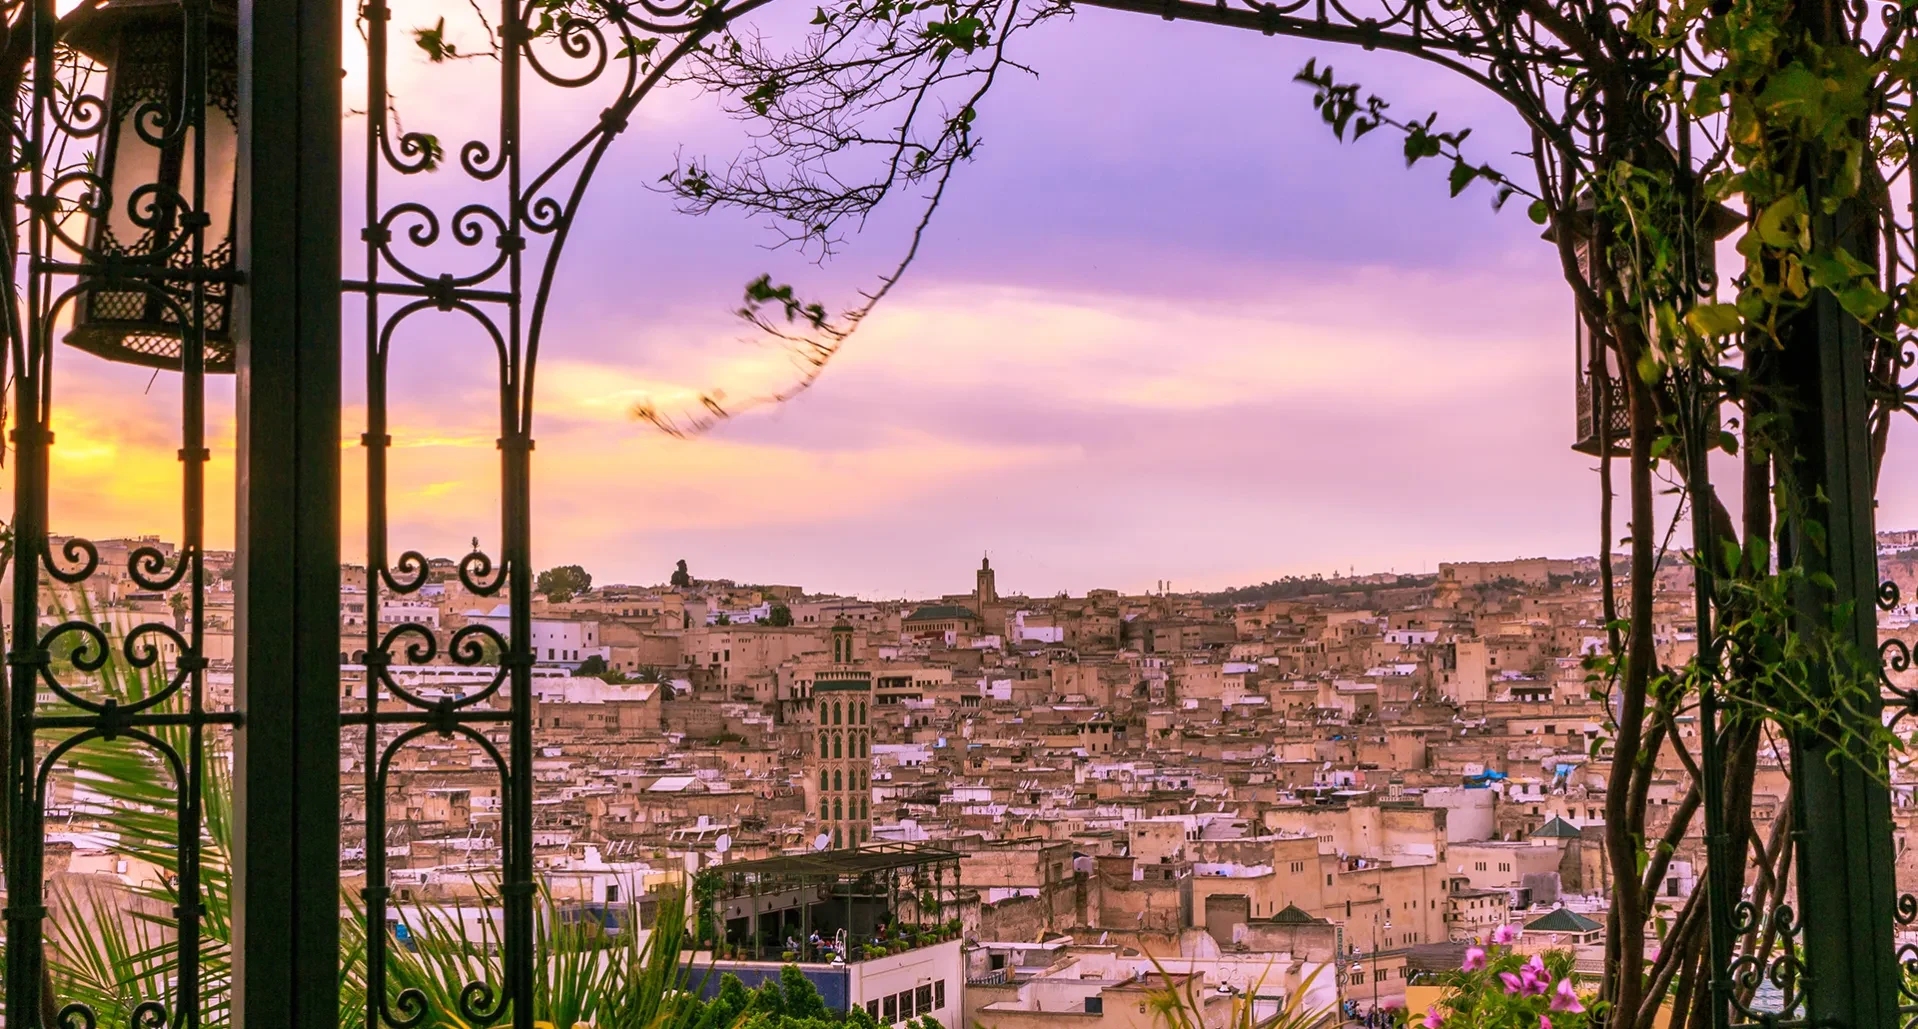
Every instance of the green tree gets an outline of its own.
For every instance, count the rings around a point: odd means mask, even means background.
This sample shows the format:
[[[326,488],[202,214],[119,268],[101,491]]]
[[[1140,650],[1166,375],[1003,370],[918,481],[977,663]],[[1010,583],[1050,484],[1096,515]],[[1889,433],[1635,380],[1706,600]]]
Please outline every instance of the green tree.
[[[781,969],[779,978],[785,1001],[785,1014],[790,1018],[828,1020],[830,1016],[822,997],[812,983],[796,965],[785,965]]]
[[[555,602],[564,602],[591,588],[592,576],[579,564],[557,566],[538,573],[535,590]]]
[[[732,1029],[738,1019],[745,1015],[752,1002],[752,996],[737,975],[729,972],[722,974],[718,994],[707,1004],[696,1029]]]
[[[778,980],[770,977],[762,981],[755,991],[752,999],[751,1010],[754,1014],[766,1016],[776,1019],[785,1014],[785,998]]]
[[[790,608],[782,603],[772,605],[767,621],[768,624],[777,627],[790,627],[793,623],[793,617]]]
[[[589,656],[581,662],[575,674],[582,676],[598,676],[602,677],[609,673],[609,667],[602,656],[596,654]]]

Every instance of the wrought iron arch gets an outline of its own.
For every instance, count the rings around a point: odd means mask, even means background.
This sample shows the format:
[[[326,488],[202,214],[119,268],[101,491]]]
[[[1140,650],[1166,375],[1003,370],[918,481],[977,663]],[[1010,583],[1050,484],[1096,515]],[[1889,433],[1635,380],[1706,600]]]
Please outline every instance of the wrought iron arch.
[[[371,840],[386,768],[396,750],[424,736],[463,737],[485,752],[500,778],[502,798],[500,901],[503,908],[503,982],[471,982],[456,1000],[461,1018],[532,1029],[534,930],[532,670],[538,658],[531,643],[531,487],[536,369],[559,262],[593,175],[639,105],[671,68],[732,20],[771,0],[708,4],[695,0],[652,0],[594,6],[595,15],[558,14],[535,0],[501,0],[494,18],[500,116],[492,137],[465,140],[445,166],[492,201],[441,202],[406,186],[439,157],[437,139],[422,130],[401,131],[388,111],[391,3],[373,0],[361,8],[367,58],[360,278],[345,283],[364,302],[362,341],[366,355],[366,422],[359,441],[366,455],[367,646],[370,670],[360,704],[341,716],[361,734]],[[457,566],[457,579],[472,594],[504,600],[505,618],[459,629],[444,644],[447,657],[474,672],[474,686],[455,698],[431,699],[405,688],[401,671],[434,659],[441,643],[431,625],[405,622],[380,635],[378,611],[386,598],[415,594],[426,582],[427,561],[419,549],[395,550],[390,540],[391,356],[395,331],[414,319],[432,319],[444,343],[463,339],[496,374],[501,542],[492,553],[476,547]],[[609,93],[593,122],[543,165],[530,160],[523,130],[522,94],[528,85]],[[378,912],[390,889],[384,855],[369,846],[367,868],[368,1026],[407,1029],[427,1017],[423,999],[400,995],[398,1012],[381,1003],[387,946]],[[627,44],[650,36],[663,38],[657,53]]]

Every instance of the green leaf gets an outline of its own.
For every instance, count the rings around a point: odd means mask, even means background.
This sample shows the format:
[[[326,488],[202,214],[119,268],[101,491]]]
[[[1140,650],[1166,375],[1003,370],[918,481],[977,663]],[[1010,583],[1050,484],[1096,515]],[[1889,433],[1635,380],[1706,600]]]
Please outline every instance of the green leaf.
[[[1476,169],[1462,161],[1458,161],[1454,165],[1449,176],[1450,195],[1456,197],[1476,178],[1478,173]]]
[[[1799,241],[1795,221],[1805,212],[1800,194],[1791,193],[1768,205],[1757,220],[1754,231],[1763,244],[1776,248],[1792,248],[1797,246]]]
[[[1738,543],[1732,540],[1720,540],[1721,546],[1724,556],[1725,568],[1729,570],[1735,570],[1740,567],[1743,557],[1742,551]]]
[[[1740,332],[1744,326],[1744,319],[1735,305],[1726,303],[1698,304],[1685,317],[1686,324],[1700,335],[1710,337],[1728,336]]]
[[[1773,114],[1802,117],[1815,113],[1825,94],[1825,81],[1801,63],[1795,62],[1767,76],[1765,90],[1759,95],[1759,103]]]
[[[415,42],[427,55],[430,62],[441,63],[450,56],[458,56],[454,47],[446,42],[444,18],[442,16],[433,28],[429,29],[420,28],[413,31]]]

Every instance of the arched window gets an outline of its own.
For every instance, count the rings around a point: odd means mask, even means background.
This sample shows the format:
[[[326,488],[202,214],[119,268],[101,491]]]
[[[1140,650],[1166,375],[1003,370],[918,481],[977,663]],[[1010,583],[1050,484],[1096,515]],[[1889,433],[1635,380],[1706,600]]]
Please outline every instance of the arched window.
[[[867,718],[867,706],[866,702],[862,701],[858,705],[858,720],[861,725],[866,724]]]
[[[820,818],[822,822],[829,820],[829,803],[826,799],[822,797],[821,802]]]
[[[862,733],[858,736],[860,753],[857,756],[864,758],[869,756],[867,749],[868,745],[866,734]]]
[[[832,721],[834,725],[842,724],[842,710],[840,702],[835,701],[832,710]]]
[[[828,775],[826,769],[821,769],[820,774],[820,790],[825,791],[828,787]]]
[[[840,771],[834,770],[832,777],[834,791],[839,791],[843,790],[842,779]]]
[[[859,819],[864,819],[869,818],[868,801],[862,798],[857,801],[860,811]]]
[[[836,798],[833,803],[835,821],[844,821],[843,802]]]
[[[834,834],[835,846],[843,848],[844,842],[843,830],[835,829]]]
[[[828,742],[826,734],[821,734],[819,738],[820,756],[822,758],[828,757]]]
[[[842,738],[840,734],[835,733],[832,738],[833,746],[833,758],[843,758],[843,752]]]

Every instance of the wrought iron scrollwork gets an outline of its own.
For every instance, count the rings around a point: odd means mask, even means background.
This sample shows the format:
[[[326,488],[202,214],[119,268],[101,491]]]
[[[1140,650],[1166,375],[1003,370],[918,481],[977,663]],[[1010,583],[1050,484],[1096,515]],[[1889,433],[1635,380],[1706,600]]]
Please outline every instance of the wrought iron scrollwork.
[[[1918,1026],[1918,942],[1899,942],[1895,956],[1903,973],[1899,982],[1901,1025],[1906,1029]],[[1908,940],[1913,933],[1918,932],[1918,896],[1908,893],[1899,894],[1895,911],[1896,932]]]
[[[1879,647],[1879,681],[1885,701],[1887,725],[1899,732],[1905,719],[1918,712],[1918,686],[1909,682],[1913,666],[1913,651],[1910,643],[1888,632],[1881,632]],[[1903,1029],[1918,1029],[1918,896],[1902,892],[1897,898],[1895,912],[1896,959],[1903,974],[1899,980],[1899,1008]],[[1898,612],[1903,604],[1902,591],[1894,581],[1886,580],[1880,583],[1876,593],[1877,608],[1884,613]]]
[[[135,104],[121,121],[120,152],[143,146],[163,152],[151,162],[174,180],[145,182],[101,171],[114,108],[100,88],[101,70],[78,34],[99,31],[98,5],[84,4],[62,17],[51,3],[36,4],[10,28],[33,37],[26,68],[29,101],[5,108],[13,174],[0,178],[0,219],[20,240],[8,257],[18,288],[5,299],[14,375],[14,573],[8,658],[11,692],[5,791],[8,815],[5,999],[10,1027],[43,1029],[42,994],[49,910],[44,851],[49,790],[67,765],[104,746],[143,752],[164,772],[173,822],[171,883],[177,921],[164,976],[133,984],[126,1008],[107,1019],[84,1003],[67,1003],[49,1016],[60,1029],[95,1029],[103,1020],[146,1029],[193,1023],[224,984],[210,981],[202,952],[205,767],[240,714],[209,699],[205,544],[206,390],[208,374],[231,361],[231,344],[210,339],[223,331],[228,292],[234,283],[226,226],[212,226],[212,193],[227,185],[208,176],[208,111],[230,118],[231,74],[216,90],[207,54],[216,46],[232,47],[231,26],[210,28],[215,0],[182,0],[166,29],[145,31],[139,45],[179,55],[158,94],[143,97],[136,54],[121,63],[114,99]],[[77,341],[82,318],[111,319],[117,302],[162,321],[166,360],[179,371],[180,548],[172,554],[147,543],[109,554],[95,541],[50,535],[49,495],[61,485],[52,475],[54,374],[93,359],[58,346],[71,316],[75,346],[101,353],[103,344]],[[114,580],[122,577],[140,590],[167,595],[172,622],[120,619]],[[115,218],[144,237],[117,241],[105,223]],[[134,354],[146,343],[130,338],[117,344]]]
[[[1881,690],[1886,702],[1887,724],[1896,731],[1905,719],[1918,713],[1918,685],[1909,681],[1913,663],[1913,647],[1906,641],[1889,633],[1881,633],[1878,656],[1878,671]],[[1880,583],[1875,598],[1881,612],[1896,612],[1902,605],[1901,590],[1895,582],[1887,580]]]
[[[1735,957],[1723,974],[1731,986],[1730,999],[1734,1028],[1788,1029],[1809,1024],[1805,1018],[1806,971],[1799,943],[1800,929],[1792,907],[1780,904],[1766,918],[1748,901],[1734,905],[1729,927],[1734,934],[1757,941],[1755,948]]]
[[[360,734],[365,774],[367,1025],[407,1029],[430,1017],[426,997],[407,991],[390,997],[385,966],[392,945],[383,923],[391,887],[385,853],[387,777],[396,751],[425,736],[462,740],[484,753],[501,782],[499,903],[504,910],[499,982],[471,981],[452,999],[453,1015],[471,1024],[531,1027],[534,875],[532,852],[531,458],[534,372],[555,269],[587,185],[611,142],[669,67],[727,21],[727,6],[698,0],[593,5],[594,15],[545,17],[535,0],[501,0],[495,22],[501,111],[496,134],[465,141],[441,172],[464,179],[460,200],[443,204],[423,191],[395,197],[436,163],[437,140],[423,131],[398,132],[388,104],[389,4],[372,0],[361,8],[368,57],[362,247],[364,277],[347,287],[363,295],[366,368],[366,674],[357,709],[343,711],[343,721]],[[382,605],[425,589],[433,572],[419,550],[405,550],[389,562],[389,367],[395,333],[404,322],[437,318],[436,339],[491,355],[497,372],[501,541],[493,554],[475,547],[454,566],[446,586],[503,602],[504,612],[457,628],[442,644],[436,628],[416,621],[387,622]],[[521,88],[528,82],[571,91],[603,86],[609,95],[593,121],[543,165],[528,160],[521,122]],[[472,680],[436,698],[407,681],[406,669],[439,660],[476,671]],[[659,55],[632,44],[642,36],[669,37],[670,51]],[[475,190],[492,190],[491,201],[473,201]]]

